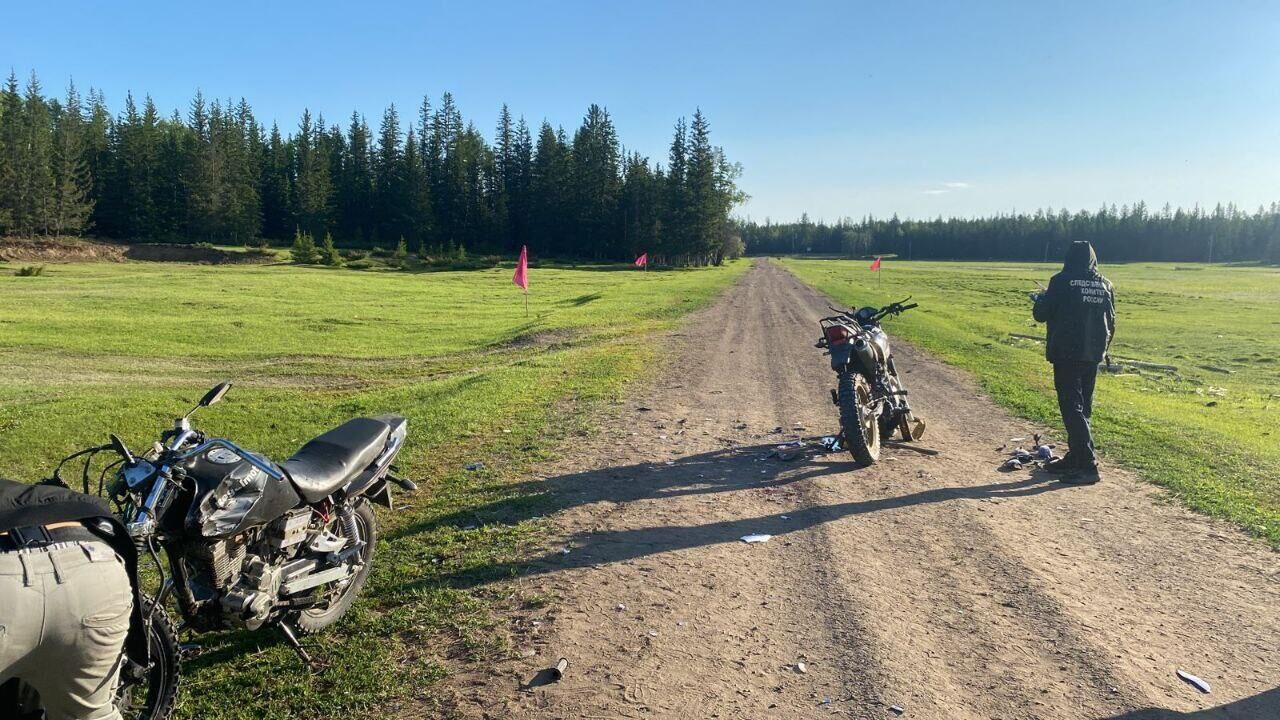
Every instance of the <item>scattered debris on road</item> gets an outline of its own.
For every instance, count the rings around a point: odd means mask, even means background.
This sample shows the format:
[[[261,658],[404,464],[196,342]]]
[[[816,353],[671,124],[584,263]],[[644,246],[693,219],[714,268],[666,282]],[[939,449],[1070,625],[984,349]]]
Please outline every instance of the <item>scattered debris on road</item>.
[[[1177,670],[1177,676],[1181,679],[1195,687],[1202,693],[1209,694],[1211,690],[1210,684],[1198,677],[1182,670]]]
[[[750,534],[742,537],[741,540],[746,543],[751,544],[768,542],[773,536],[769,534]]]

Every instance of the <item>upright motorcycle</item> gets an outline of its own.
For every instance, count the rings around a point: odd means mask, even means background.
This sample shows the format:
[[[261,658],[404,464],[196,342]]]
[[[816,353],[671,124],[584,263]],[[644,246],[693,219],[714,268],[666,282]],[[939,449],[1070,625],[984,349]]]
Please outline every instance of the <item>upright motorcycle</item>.
[[[815,347],[827,349],[831,357],[831,367],[837,374],[837,388],[831,391],[832,402],[839,407],[842,443],[861,467],[878,461],[882,439],[888,440],[898,431],[904,441],[918,440],[924,435],[925,423],[913,416],[907,397],[907,391],[897,372],[888,337],[879,322],[889,315],[895,316],[919,306],[908,299],[879,308],[864,307],[854,312],[829,308],[838,314],[819,320],[822,335]]]
[[[392,508],[390,483],[412,492],[415,483],[394,475],[391,468],[407,437],[407,420],[397,415],[355,418],[309,441],[290,458],[279,464],[223,438],[209,438],[191,425],[191,415],[222,400],[232,384],[217,384],[145,453],[136,456],[117,435],[111,435],[109,444],[79,452],[74,457],[101,451],[113,451],[117,456],[115,479],[107,488],[142,556],[151,555],[161,576],[160,591],[144,608],[152,639],[150,657],[129,663],[122,675],[121,698],[127,717],[154,719],[168,717],[176,698],[179,661],[176,635],[163,607],[171,594],[187,629],[198,631],[278,627],[302,660],[312,663],[297,635],[317,632],[337,622],[350,608],[367,579],[379,534],[371,502]]]

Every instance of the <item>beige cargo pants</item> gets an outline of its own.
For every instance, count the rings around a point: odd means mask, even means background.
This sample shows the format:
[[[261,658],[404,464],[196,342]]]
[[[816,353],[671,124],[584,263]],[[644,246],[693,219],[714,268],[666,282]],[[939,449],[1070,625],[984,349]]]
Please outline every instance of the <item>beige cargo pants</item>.
[[[130,622],[133,598],[125,566],[110,546],[101,542],[65,542],[34,549],[0,552],[0,683],[17,676],[38,691],[48,720],[118,720],[121,716],[114,703],[122,650]]]

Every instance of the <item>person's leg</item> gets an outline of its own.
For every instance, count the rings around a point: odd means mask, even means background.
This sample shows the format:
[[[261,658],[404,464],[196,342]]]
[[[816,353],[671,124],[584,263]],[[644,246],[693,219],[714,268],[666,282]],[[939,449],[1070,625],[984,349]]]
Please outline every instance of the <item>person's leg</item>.
[[[1075,363],[1062,362],[1054,364],[1054,383],[1061,415],[1068,437],[1070,466],[1077,467],[1092,455],[1087,449],[1088,422],[1084,415],[1084,402],[1081,384],[1081,378]]]
[[[58,544],[49,550],[50,559],[56,568],[56,585],[50,577],[46,597],[46,637],[41,649],[43,673],[27,680],[39,690],[49,720],[119,720],[121,716],[115,704],[123,646],[129,627],[133,600],[130,582],[123,563],[108,545],[98,542]]]
[[[1082,467],[1091,468],[1096,466],[1097,460],[1092,433],[1092,423],[1093,397],[1096,384],[1097,370],[1097,365],[1093,363],[1086,363],[1081,365],[1078,371],[1081,391],[1085,434],[1083,441],[1087,450],[1087,455],[1080,457]]]
[[[1093,397],[1095,388],[1098,369],[1096,364],[1090,363],[1085,363],[1080,369],[1081,384],[1084,406],[1084,415],[1091,423],[1093,406]]]

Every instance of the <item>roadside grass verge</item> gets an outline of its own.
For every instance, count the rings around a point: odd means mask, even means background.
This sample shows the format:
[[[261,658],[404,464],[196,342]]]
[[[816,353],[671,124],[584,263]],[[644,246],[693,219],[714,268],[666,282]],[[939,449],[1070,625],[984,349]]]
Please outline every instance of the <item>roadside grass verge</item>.
[[[180,703],[182,718],[327,718],[338,712],[394,717],[403,708],[446,714],[436,691],[451,665],[507,656],[511,651],[504,611],[547,601],[458,580],[515,562],[541,549],[545,513],[554,501],[529,493],[525,475],[568,439],[591,430],[590,408],[620,399],[628,383],[644,376],[658,354],[651,339],[715,296],[748,266],[741,261],[725,268],[664,272],[535,271],[528,319],[507,270],[423,274],[343,272],[281,266],[211,266],[149,263],[57,265],[35,284],[1,277],[0,334],[0,475],[30,480],[46,476],[59,457],[117,431],[133,448],[145,447],[210,385],[225,378],[238,383],[224,402],[195,416],[198,427],[281,459],[317,433],[356,415],[398,411],[410,419],[410,438],[398,465],[421,486],[416,494],[396,493],[397,510],[379,513],[381,537],[368,586],[352,612],[334,629],[305,641],[325,671],[310,675],[275,632],[226,632],[195,637],[201,648],[188,660]],[[483,507],[527,503],[527,520],[483,516]]]
[[[1193,509],[1231,521],[1280,547],[1280,271],[1274,268],[1213,266],[1193,264],[1104,265],[1103,271],[1116,286],[1119,321],[1112,356],[1176,367],[1172,372],[1132,366],[1119,374],[1100,374],[1095,413],[1096,438],[1106,457],[1132,467]],[[886,322],[887,330],[974,374],[988,393],[1016,414],[1055,427],[1064,438],[1042,343],[1015,335],[1042,337],[1045,329],[1032,323],[1027,293],[1060,269],[1060,265],[886,261],[882,287],[863,261],[785,259],[780,262],[805,282],[850,306],[878,305],[911,295],[922,307]]]

